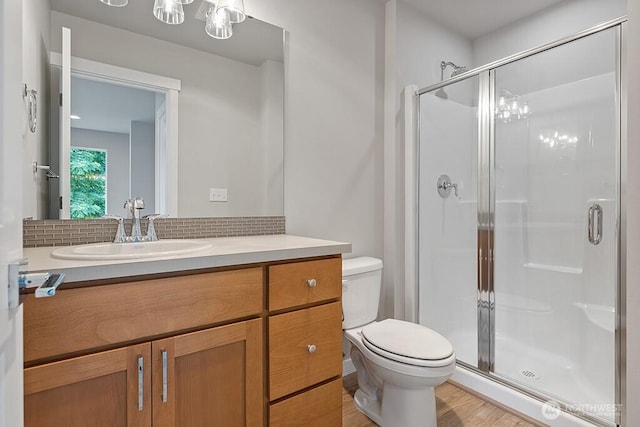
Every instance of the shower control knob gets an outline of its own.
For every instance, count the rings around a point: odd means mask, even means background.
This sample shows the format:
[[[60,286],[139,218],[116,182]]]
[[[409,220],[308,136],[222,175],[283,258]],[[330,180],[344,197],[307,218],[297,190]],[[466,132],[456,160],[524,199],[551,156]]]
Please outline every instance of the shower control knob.
[[[311,288],[316,287],[317,284],[316,279],[308,279],[307,282],[307,286]]]
[[[310,354],[315,353],[317,349],[316,345],[311,344],[307,346],[308,351]]]

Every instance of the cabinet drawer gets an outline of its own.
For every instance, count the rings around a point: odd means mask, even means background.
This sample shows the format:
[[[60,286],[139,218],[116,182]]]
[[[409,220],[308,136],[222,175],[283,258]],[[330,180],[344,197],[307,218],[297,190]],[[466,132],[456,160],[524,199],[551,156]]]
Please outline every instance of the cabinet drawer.
[[[342,377],[331,382],[308,391],[275,404],[270,407],[269,424],[270,427],[340,427],[342,424]]]
[[[261,267],[217,272],[74,289],[62,290],[54,298],[35,299],[31,294],[24,304],[24,358],[27,362],[104,347],[116,344],[199,327],[234,319],[260,314],[263,306],[263,279]]]
[[[273,311],[311,303],[340,298],[342,290],[341,284],[342,266],[340,257],[335,258],[269,266],[269,310]]]
[[[340,302],[336,302],[311,308],[273,316],[269,320],[269,363],[270,373],[269,396],[270,400],[274,400],[341,374],[342,366],[342,351],[341,306]]]

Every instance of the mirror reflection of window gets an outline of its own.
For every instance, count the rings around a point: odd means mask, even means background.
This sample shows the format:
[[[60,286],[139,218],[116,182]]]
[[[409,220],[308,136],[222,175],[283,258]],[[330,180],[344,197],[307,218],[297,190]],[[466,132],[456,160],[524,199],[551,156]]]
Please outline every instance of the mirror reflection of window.
[[[72,76],[71,110],[73,115],[71,122],[71,149],[79,147],[106,151],[110,154],[106,166],[106,172],[109,177],[109,189],[103,214],[123,216],[127,214],[123,207],[124,201],[132,197],[141,197],[146,202],[144,214],[156,212],[155,205],[155,173],[156,117],[161,109],[159,104],[164,101],[164,95],[136,87],[120,85],[106,80],[89,79],[78,76]],[[81,218],[71,213],[71,218]],[[97,216],[87,216],[82,218],[94,218]]]
[[[107,150],[73,147],[70,152],[71,188],[70,209],[71,219],[79,219],[98,218],[102,216],[106,213],[107,194],[107,175],[106,171],[107,163]]]

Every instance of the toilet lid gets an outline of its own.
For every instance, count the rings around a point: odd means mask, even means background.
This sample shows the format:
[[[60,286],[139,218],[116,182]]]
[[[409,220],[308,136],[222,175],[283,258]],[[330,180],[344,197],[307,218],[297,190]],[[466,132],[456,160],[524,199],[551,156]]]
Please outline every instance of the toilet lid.
[[[403,361],[407,358],[415,360],[416,364],[423,365],[428,361],[434,361],[451,358],[453,352],[453,348],[450,342],[440,334],[426,327],[409,322],[393,319],[387,319],[382,321],[369,324],[362,329],[362,336],[369,349],[384,356]]]

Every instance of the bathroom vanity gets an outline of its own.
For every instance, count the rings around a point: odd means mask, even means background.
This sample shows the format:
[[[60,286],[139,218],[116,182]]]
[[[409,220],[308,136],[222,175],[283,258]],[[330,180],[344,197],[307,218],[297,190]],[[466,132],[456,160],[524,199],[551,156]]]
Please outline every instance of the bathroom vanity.
[[[207,252],[159,259],[116,261],[82,261],[52,260],[48,255],[51,248],[24,249],[30,260],[30,270],[65,272],[68,279],[53,298],[37,298],[29,294],[24,301],[25,426],[295,426],[340,426],[342,401],[341,254],[351,250],[348,244],[282,235],[212,239],[213,245]]]

